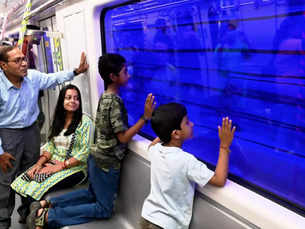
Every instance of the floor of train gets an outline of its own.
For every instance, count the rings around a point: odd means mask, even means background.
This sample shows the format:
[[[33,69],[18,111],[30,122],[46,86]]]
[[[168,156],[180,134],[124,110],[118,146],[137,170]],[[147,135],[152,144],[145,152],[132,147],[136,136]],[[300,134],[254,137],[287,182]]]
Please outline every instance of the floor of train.
[[[12,224],[10,229],[26,229],[26,225],[25,224],[21,224],[18,222],[19,218],[19,214],[17,213],[17,209],[21,202],[20,196],[16,195],[16,200],[15,207],[12,217]]]

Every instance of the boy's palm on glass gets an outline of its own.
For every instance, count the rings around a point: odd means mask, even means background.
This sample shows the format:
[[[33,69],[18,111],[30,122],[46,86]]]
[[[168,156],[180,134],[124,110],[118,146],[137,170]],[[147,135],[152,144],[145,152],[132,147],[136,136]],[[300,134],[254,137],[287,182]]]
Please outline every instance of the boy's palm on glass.
[[[155,109],[156,103],[154,100],[155,98],[152,94],[151,92],[147,97],[145,102],[144,113],[144,117],[148,120],[150,120],[151,119],[153,110]]]
[[[218,130],[220,141],[220,147],[227,148],[229,148],[233,139],[236,127],[233,127],[232,129],[232,120],[231,120],[227,117],[222,119],[222,127],[218,126]]]

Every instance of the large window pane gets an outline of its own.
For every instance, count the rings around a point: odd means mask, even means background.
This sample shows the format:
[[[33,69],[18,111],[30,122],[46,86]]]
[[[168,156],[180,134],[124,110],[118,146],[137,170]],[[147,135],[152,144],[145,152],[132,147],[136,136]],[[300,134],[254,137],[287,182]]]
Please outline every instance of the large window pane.
[[[222,117],[229,116],[237,127],[236,135],[232,148],[230,163],[230,173],[281,198],[286,200],[304,210],[305,206],[305,150],[305,107],[304,103],[305,91],[305,4],[303,0],[286,1],[260,0],[256,1],[233,0],[198,1],[192,0],[178,1],[161,0],[133,3],[108,10],[104,19],[107,52],[118,52],[128,60],[132,78],[122,93],[130,115],[130,124],[135,123],[141,115],[146,95],[151,92],[155,95],[158,105],[175,101],[186,105],[191,119],[195,122],[194,139],[185,143],[184,148],[202,160],[215,165],[218,154],[218,144],[217,127]],[[154,136],[150,126],[145,126],[144,133]]]

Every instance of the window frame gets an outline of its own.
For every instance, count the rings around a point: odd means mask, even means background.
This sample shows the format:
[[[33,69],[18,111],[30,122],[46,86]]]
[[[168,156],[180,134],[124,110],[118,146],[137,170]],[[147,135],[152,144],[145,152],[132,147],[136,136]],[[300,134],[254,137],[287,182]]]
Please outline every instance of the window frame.
[[[271,192],[242,178],[235,175],[229,172],[228,175],[228,179],[245,188],[253,192],[286,208],[303,217],[305,217],[305,205],[303,208],[302,206],[290,201],[289,200]],[[137,3],[142,1],[138,0],[133,0],[119,3],[103,8],[100,14],[100,25],[102,48],[101,53],[107,53],[106,38],[106,31],[105,18],[108,11],[119,7]],[[155,138],[141,131],[137,134],[151,141]],[[206,161],[196,158],[206,164],[209,169],[215,170],[216,166]]]

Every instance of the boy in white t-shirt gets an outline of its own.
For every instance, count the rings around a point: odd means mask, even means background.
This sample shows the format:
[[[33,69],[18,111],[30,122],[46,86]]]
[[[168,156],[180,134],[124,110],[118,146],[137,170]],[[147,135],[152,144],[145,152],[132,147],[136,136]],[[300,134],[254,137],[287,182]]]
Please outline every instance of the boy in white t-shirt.
[[[216,167],[215,173],[207,168],[205,164],[196,159],[193,155],[183,151],[181,148],[184,141],[193,137],[193,125],[188,119],[186,108],[182,105],[177,103],[169,103],[158,107],[153,113],[151,121],[152,128],[158,137],[153,142],[149,149],[149,155],[151,163],[151,188],[150,193],[144,202],[142,212],[141,229],[188,229],[191,219],[196,182],[201,187],[208,183],[220,187],[224,186],[227,178],[230,147],[235,131],[235,127],[232,128],[232,121],[227,117],[222,119],[222,127],[218,126],[220,145],[218,161]]]

